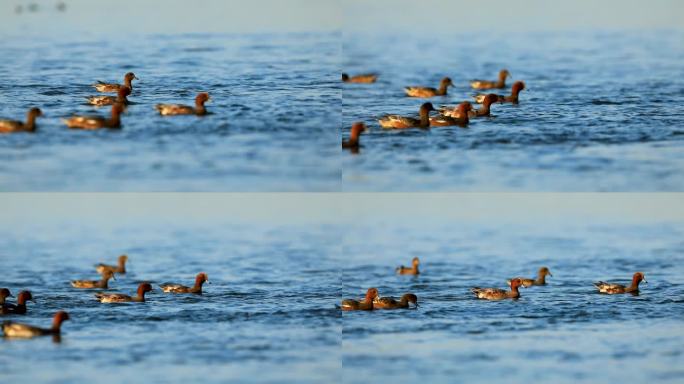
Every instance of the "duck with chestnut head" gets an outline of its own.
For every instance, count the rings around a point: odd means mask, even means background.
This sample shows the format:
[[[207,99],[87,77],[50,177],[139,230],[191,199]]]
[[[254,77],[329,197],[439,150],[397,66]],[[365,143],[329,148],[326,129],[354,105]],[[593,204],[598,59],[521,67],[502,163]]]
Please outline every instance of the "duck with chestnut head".
[[[642,281],[646,284],[645,276],[643,272],[636,272],[633,276],[632,281],[630,286],[620,285],[622,284],[611,283],[600,281],[593,284],[599,291],[599,293],[608,294],[620,294],[629,293],[638,294],[639,290],[639,285]]]
[[[403,295],[399,301],[398,301],[391,297],[376,297],[373,303],[374,309],[406,309],[410,307],[410,304],[413,304],[416,308],[418,305],[418,300],[416,295],[411,293],[407,293]]]
[[[541,267],[538,272],[537,278],[525,278],[517,277],[521,280],[523,287],[539,286],[546,285],[546,276],[553,276],[550,271],[547,267]],[[510,286],[511,279],[507,280],[507,282]]]
[[[498,81],[478,80],[473,80],[469,83],[473,89],[494,89],[496,88],[501,89],[506,87],[505,82],[507,77],[511,76],[507,69],[502,69],[499,73]]]
[[[395,129],[418,128],[430,128],[430,117],[429,115],[430,111],[436,111],[431,102],[426,103],[422,104],[419,110],[419,119],[398,115],[387,115],[378,120],[381,127]]]
[[[93,289],[97,288],[102,289],[108,289],[108,280],[113,278],[115,281],[114,272],[110,270],[107,270],[102,273],[102,278],[99,280],[75,280],[71,281],[71,285],[75,288],[86,289]]]
[[[27,309],[26,302],[30,300],[35,302],[32,295],[30,291],[24,291],[19,292],[17,299],[17,304],[15,305],[7,303],[0,308],[0,314],[6,315],[9,314],[27,314]]]
[[[359,139],[361,134],[366,131],[366,125],[361,122],[357,122],[352,125],[350,132],[350,136],[348,140],[342,140],[342,149],[358,150],[360,147],[360,143]]]
[[[37,117],[43,116],[42,111],[38,108],[31,108],[27,113],[26,122],[18,121],[19,120],[0,119],[0,133],[30,132],[36,132],[36,126],[35,121]]]
[[[33,338],[33,337],[50,335],[57,336],[61,334],[61,326],[63,322],[70,319],[68,313],[64,311],[58,311],[54,316],[52,326],[51,328],[41,328],[26,324],[9,321],[4,322],[2,325],[4,336],[10,338]]]
[[[503,103],[507,103],[518,104],[518,96],[521,91],[525,90],[525,86],[524,82],[520,81],[516,81],[513,85],[511,89],[511,94],[507,96],[503,95],[497,95],[498,102]],[[475,102],[479,104],[483,103],[488,94],[479,94],[474,96]]]
[[[408,275],[416,275],[420,274],[420,273],[419,269],[420,261],[418,257],[414,257],[412,260],[411,267],[406,267],[402,265],[396,268],[395,270],[397,274]]]
[[[476,298],[481,299],[495,301],[507,299],[516,299],[520,298],[519,287],[523,285],[521,279],[517,278],[511,280],[510,287],[510,291],[502,289],[494,288],[486,288],[474,287],[470,290],[475,294]]]
[[[197,115],[199,116],[206,115],[207,111],[204,104],[210,101],[211,99],[208,93],[204,92],[200,92],[195,99],[195,107],[191,106],[179,104],[157,104],[155,108],[160,114],[165,116],[172,115]]]
[[[118,258],[118,265],[110,265],[102,263],[96,265],[96,271],[101,274],[105,272],[103,271],[109,270],[115,273],[122,274],[126,274],[126,263],[128,260],[128,255],[120,255]]]
[[[360,300],[348,299],[342,300],[341,304],[341,308],[343,311],[364,310],[374,310],[373,300],[378,297],[378,292],[377,288],[369,288],[364,299]]]
[[[443,96],[447,95],[447,88],[450,86],[454,87],[452,80],[448,77],[444,77],[440,82],[439,88],[415,86],[406,87],[404,88],[406,95],[410,97],[427,98],[438,96]]]
[[[142,282],[138,287],[136,296],[131,296],[123,294],[117,293],[109,293],[99,292],[94,295],[101,303],[110,303],[133,302],[145,302],[145,293],[152,291],[152,287],[150,283],[146,282]]]
[[[190,287],[175,283],[165,283],[160,285],[160,287],[164,293],[183,293],[202,294],[202,287],[205,282],[208,282],[208,275],[202,271],[201,273],[197,274],[195,281],[194,286]]]
[[[118,92],[123,86],[128,87],[132,91],[133,87],[132,80],[139,80],[133,72],[129,72],[124,75],[124,81],[123,85],[116,83],[106,83],[99,81],[92,85],[97,91],[107,93],[111,93]]]

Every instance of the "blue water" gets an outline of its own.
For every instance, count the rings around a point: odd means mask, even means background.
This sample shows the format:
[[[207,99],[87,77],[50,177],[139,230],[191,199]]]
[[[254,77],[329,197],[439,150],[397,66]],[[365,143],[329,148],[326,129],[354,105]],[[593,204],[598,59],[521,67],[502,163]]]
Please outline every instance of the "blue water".
[[[54,225],[34,224],[31,232],[5,230],[0,242],[1,277],[0,286],[10,288],[15,295],[22,289],[30,289],[37,303],[28,302],[28,315],[0,316],[0,322],[9,319],[48,327],[55,311],[67,310],[72,319],[63,323],[61,344],[54,344],[49,337],[30,340],[0,340],[0,381],[5,383],[142,382],[185,383],[199,381],[206,383],[233,382],[334,382],[340,375],[341,316],[333,304],[339,295],[339,271],[338,250],[329,227],[318,225],[283,226],[253,223],[205,226],[201,224],[171,225],[152,220],[144,224],[101,226],[90,219],[79,222],[65,218]],[[93,291],[70,288],[69,279],[97,278],[93,265],[98,262],[113,263],[121,252],[129,255],[128,273],[109,283],[113,291],[132,294],[141,280],[150,280],[156,289],[147,295],[147,302],[109,305],[99,303],[93,296]],[[207,272],[211,284],[205,284],[203,296],[162,294],[156,284],[168,281],[191,285],[199,271]]]
[[[339,56],[339,34],[328,33],[102,35],[65,33],[52,36],[30,34],[4,36],[0,45],[0,56],[13,59],[0,61],[0,118],[24,119],[29,106],[39,106],[46,116],[40,120],[37,134],[0,135],[0,191],[197,191],[327,191],[340,189],[339,133],[334,127],[340,119]],[[89,85],[98,80],[121,83],[127,71],[133,71],[141,80],[133,82],[132,104],[123,118],[122,130],[89,132],[69,130],[60,120],[73,114],[109,114],[109,107],[99,109],[84,104],[84,97],[98,93]],[[157,103],[193,104],[198,91],[208,91],[213,99],[206,107],[213,114],[206,116],[160,117],[153,107]]]
[[[683,226],[679,223],[662,224],[605,222],[592,218],[582,222],[560,223],[556,220],[533,220],[523,224],[470,222],[465,220],[435,221],[430,224],[390,222],[378,219],[345,231],[343,253],[348,259],[342,273],[343,297],[361,297],[370,286],[377,287],[381,296],[400,296],[407,291],[418,295],[419,307],[415,310],[348,312],[343,314],[343,350],[344,382],[391,382],[468,383],[517,382],[593,383],[600,382],[682,382],[684,355],[684,257]],[[491,302],[476,300],[468,290],[473,286],[505,288],[507,278],[522,276],[534,277],[541,266],[547,266],[552,273],[547,286],[521,289],[521,298],[516,301]],[[597,294],[591,282],[601,280],[628,284],[635,271],[643,271],[649,284],[642,285],[640,296]],[[420,256],[422,273],[419,277],[394,275],[394,267],[408,264],[413,256]]]
[[[343,136],[348,135],[349,128],[354,121],[364,121],[372,128],[362,139],[363,148],[358,155],[343,153],[343,190],[384,191],[508,190],[533,191],[682,191],[684,187],[684,31],[653,31],[501,33],[476,33],[437,35],[412,31],[395,35],[354,33],[353,29],[343,36],[342,68],[349,73],[378,72],[380,76],[376,84],[343,84]],[[389,113],[416,115],[420,104],[426,100],[405,97],[402,88],[408,85],[437,86],[442,76],[450,76],[456,85],[447,96],[429,99],[436,105],[454,105],[474,94],[467,81],[474,78],[495,79],[501,67],[509,69],[514,80],[523,80],[529,89],[521,93],[519,105],[493,105],[493,117],[477,120],[466,129],[442,128],[396,132],[380,129],[376,118]]]

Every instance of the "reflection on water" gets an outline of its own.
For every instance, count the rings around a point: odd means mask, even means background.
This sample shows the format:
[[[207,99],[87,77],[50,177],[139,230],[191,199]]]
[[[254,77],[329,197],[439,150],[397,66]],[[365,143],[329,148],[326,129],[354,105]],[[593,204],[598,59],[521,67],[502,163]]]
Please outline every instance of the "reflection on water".
[[[361,137],[363,147],[360,156],[343,156],[343,189],[348,190],[400,191],[469,190],[531,190],[668,191],[684,189],[682,134],[684,120],[684,72],[680,64],[684,56],[684,33],[675,31],[664,33],[615,32],[611,33],[570,32],[501,34],[462,34],[450,36],[424,36],[418,35],[384,36],[345,34],[342,66],[349,74],[375,71],[381,74],[376,84],[343,84],[343,134],[347,135],[352,122],[365,121],[372,130]],[[473,78],[495,79],[501,68],[508,68],[514,80],[525,80],[528,89],[522,92],[520,105],[493,105],[491,118],[478,119],[465,130],[457,127],[389,133],[379,127],[376,119],[387,113],[416,115],[422,100],[403,96],[403,87],[409,85],[436,86],[443,76],[450,76],[456,85],[447,96],[429,99],[436,105],[454,105],[474,94],[467,81]]]

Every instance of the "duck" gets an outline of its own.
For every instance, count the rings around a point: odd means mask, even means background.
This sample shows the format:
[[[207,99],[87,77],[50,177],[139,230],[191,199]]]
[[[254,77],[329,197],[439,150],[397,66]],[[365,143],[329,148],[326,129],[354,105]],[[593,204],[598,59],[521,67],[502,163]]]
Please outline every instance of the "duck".
[[[407,293],[403,295],[399,301],[398,301],[391,297],[377,297],[374,299],[373,306],[374,309],[400,309],[409,308],[409,303],[413,303],[417,307],[418,304],[417,301],[418,300],[416,295],[411,293]]]
[[[525,89],[525,84],[521,81],[516,81],[513,85],[511,91],[511,95],[507,96],[501,95],[497,95],[499,102],[503,103],[507,103],[518,104],[518,96],[519,92]],[[479,104],[483,103],[484,100],[487,95],[485,94],[479,94],[474,96],[475,102]]]
[[[360,134],[366,131],[366,127],[364,123],[360,122],[356,122],[351,126],[350,136],[348,140],[342,140],[342,149],[350,149],[352,150],[360,148],[359,138]]]
[[[490,116],[490,107],[492,103],[499,101],[499,96],[493,93],[485,96],[485,97],[482,103],[482,107],[476,110],[471,108],[467,113],[469,118],[473,118],[486,116]],[[463,112],[458,110],[460,104],[457,106],[452,108],[445,106],[441,106],[439,112],[445,116],[459,118],[465,115]]]
[[[0,308],[0,314],[26,314],[27,310],[26,301],[30,300],[34,302],[32,295],[30,291],[20,291],[17,297],[17,304],[15,305],[8,303],[4,305]]]
[[[553,276],[550,271],[547,267],[541,267],[538,272],[538,275],[536,279],[530,279],[517,277],[521,280],[522,284],[525,288],[533,286],[537,286],[546,285],[545,279],[547,275],[549,276]],[[510,286],[511,279],[507,280],[507,282]]]
[[[99,81],[92,85],[97,91],[107,93],[111,93],[118,92],[122,86],[121,84],[113,83],[106,83]],[[133,88],[132,83],[132,79],[139,80],[133,72],[129,72],[124,75],[124,82],[123,86],[128,87],[131,91]]]
[[[102,275],[106,270],[110,270],[114,273],[122,274],[126,274],[126,270],[125,265],[128,259],[128,255],[122,255],[118,257],[118,265],[109,265],[101,263],[96,265],[96,271]]]
[[[631,284],[629,287],[624,286],[619,284],[609,283],[601,281],[593,283],[595,287],[599,290],[599,293],[608,294],[639,293],[639,286],[640,282],[648,283],[645,279],[644,273],[640,272],[636,272],[633,276]]]
[[[99,106],[111,105],[117,103],[128,106],[129,102],[127,98],[131,93],[131,89],[126,86],[122,86],[117,92],[117,96],[92,96],[86,97],[88,104]]]
[[[51,328],[41,328],[25,324],[8,321],[3,322],[2,327],[5,337],[16,338],[31,338],[39,336],[52,335],[60,335],[61,331],[61,326],[63,322],[70,319],[68,313],[64,311],[58,311],[54,316],[52,326]]]
[[[444,77],[440,82],[440,85],[438,89],[427,87],[412,86],[404,88],[406,95],[410,97],[427,98],[438,96],[443,96],[447,95],[447,87],[453,86],[452,80],[448,77]]]
[[[354,76],[350,76],[346,73],[342,73],[342,80],[343,82],[352,83],[374,83],[377,79],[378,75],[373,73],[356,75]]]
[[[430,118],[430,126],[453,126],[457,125],[463,127],[467,126],[469,122],[469,114],[472,110],[472,104],[466,101],[461,103],[455,108],[451,112],[448,116],[444,114]]]
[[[42,111],[38,108],[34,107],[34,108],[29,109],[25,123],[20,121],[14,120],[4,119],[0,119],[0,133],[30,132],[36,132],[36,126],[35,121],[37,117],[43,116]]]
[[[493,288],[485,288],[473,287],[471,290],[475,295],[478,299],[493,300],[493,301],[507,299],[517,299],[521,296],[518,289],[522,284],[521,279],[517,278],[512,279],[510,284],[511,290],[507,291],[503,289]]]
[[[142,282],[138,287],[137,291],[137,295],[133,297],[128,295],[117,293],[109,293],[99,292],[94,295],[101,303],[108,303],[131,302],[145,302],[145,293],[153,290],[151,284],[147,282]]]
[[[419,268],[420,261],[418,257],[414,257],[412,260],[412,266],[410,267],[406,267],[402,265],[396,268],[395,270],[397,274],[401,274],[416,275],[420,274]]]
[[[485,117],[490,116],[490,110],[491,104],[496,103],[494,102],[499,102],[500,99],[498,95],[492,93],[486,95],[482,103],[482,107],[476,110],[472,110],[468,112],[468,118]]]
[[[178,284],[172,283],[165,283],[160,285],[160,287],[164,293],[185,293],[202,294],[202,286],[204,282],[208,282],[208,277],[206,273],[202,272],[196,276],[195,283],[193,287],[189,287]]]
[[[386,128],[400,129],[411,128],[429,128],[430,124],[429,111],[436,111],[431,103],[428,102],[421,105],[419,112],[420,118],[418,119],[397,115],[387,115],[378,120],[381,127]]]
[[[369,288],[364,299],[359,301],[360,300],[348,299],[342,300],[341,304],[341,308],[343,311],[362,310],[373,310],[374,307],[373,302],[376,297],[378,297],[378,292],[377,288]]]
[[[498,81],[476,80],[472,80],[470,83],[471,87],[475,89],[493,89],[497,88],[500,89],[505,88],[505,84],[506,78],[511,75],[507,69],[502,69],[499,73]]]
[[[98,288],[103,289],[108,289],[108,280],[111,278],[116,279],[114,276],[114,272],[110,270],[105,270],[102,274],[101,280],[75,280],[71,281],[71,285],[75,288],[88,289]]]
[[[8,303],[6,304],[6,298],[9,297],[13,297],[13,296],[8,288],[0,288],[0,307],[5,307],[5,305],[10,305],[12,305]]]
[[[195,107],[185,105],[173,104],[158,104],[154,107],[162,115],[206,115],[207,113],[205,106],[204,107],[205,102],[209,102],[211,99],[208,93],[204,92],[199,92],[195,99]]]
[[[108,119],[101,116],[75,116],[62,120],[70,129],[77,129],[92,130],[102,128],[120,128],[121,123],[120,120],[120,115],[124,110],[123,105],[117,103],[112,105],[111,114],[111,118]]]

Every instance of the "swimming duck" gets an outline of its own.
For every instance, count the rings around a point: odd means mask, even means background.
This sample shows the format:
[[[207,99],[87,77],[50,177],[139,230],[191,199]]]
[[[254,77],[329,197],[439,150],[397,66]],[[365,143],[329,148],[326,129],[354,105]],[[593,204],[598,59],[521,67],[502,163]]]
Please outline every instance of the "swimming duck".
[[[432,104],[428,102],[421,105],[419,112],[420,116],[420,119],[416,119],[411,117],[406,117],[398,115],[387,115],[378,120],[379,124],[384,128],[404,129],[405,128],[429,128],[430,124],[429,116],[429,112],[435,110]]]
[[[485,96],[482,105],[482,107],[476,110],[472,109],[467,112],[468,117],[471,118],[486,116],[490,116],[490,108],[491,104],[499,100],[499,96],[495,94],[489,94]],[[458,110],[460,103],[457,107],[452,108],[445,106],[440,106],[440,113],[445,116],[459,118],[465,115],[463,112]]]
[[[369,288],[364,299],[360,301],[352,299],[346,299],[341,302],[341,308],[343,311],[362,310],[373,310],[373,302],[376,297],[378,297],[378,290],[375,288]]]
[[[477,89],[484,89],[505,88],[505,82],[506,78],[511,75],[507,69],[502,69],[499,73],[498,81],[476,80],[472,80],[470,84],[472,88]]]
[[[152,287],[150,283],[144,282],[139,285],[137,291],[137,295],[133,297],[124,294],[116,293],[109,293],[99,292],[95,294],[96,298],[102,303],[108,303],[131,302],[145,302],[145,293],[152,291]]]
[[[475,287],[470,290],[475,294],[478,299],[495,300],[512,299],[516,299],[520,297],[520,294],[518,289],[522,284],[521,279],[517,278],[516,279],[512,279],[510,284],[511,290],[507,291],[502,289],[494,288],[483,288]]]
[[[51,335],[59,335],[61,331],[61,324],[65,321],[70,319],[68,313],[64,311],[59,311],[54,315],[52,327],[47,329],[10,321],[3,322],[2,327],[5,337],[24,338],[30,338],[38,336]]]
[[[466,101],[459,104],[457,107],[450,111],[449,115],[444,114],[430,118],[430,126],[452,126],[457,125],[463,127],[469,124],[469,114],[472,110],[472,104]]]
[[[92,130],[102,128],[120,128],[120,115],[124,109],[123,105],[117,103],[112,105],[111,114],[111,118],[108,119],[101,116],[74,116],[63,120],[64,122],[69,128],[76,129]]]
[[[486,116],[490,116],[490,105],[496,102],[499,102],[499,95],[493,94],[487,94],[484,99],[482,103],[482,107],[476,110],[472,110],[468,112],[469,118],[482,117]]]
[[[509,103],[518,104],[518,96],[519,92],[525,89],[525,84],[521,81],[516,81],[513,85],[511,91],[511,95],[507,96],[501,95],[497,95],[499,102],[504,103]],[[484,100],[487,95],[483,94],[480,94],[473,96],[477,104],[481,104]]]
[[[349,74],[343,73],[342,74],[342,80],[343,82],[354,83],[374,83],[377,79],[378,75],[376,74],[363,74],[352,76],[347,75]]]
[[[31,300],[33,301],[33,297],[29,291],[20,291],[17,297],[17,304],[15,305],[8,303],[4,305],[0,308],[0,314],[26,314],[27,310],[26,301]]]
[[[361,122],[356,122],[351,126],[350,136],[348,140],[342,140],[342,149],[357,149],[360,147],[359,138],[360,134],[366,130],[365,124]]]
[[[600,293],[608,294],[639,293],[639,285],[642,280],[645,284],[646,282],[644,274],[641,272],[636,272],[633,276],[633,278],[630,286],[628,287],[619,284],[609,283],[601,281],[594,283],[594,286],[598,289]]]
[[[195,101],[195,107],[185,105],[173,104],[157,104],[155,107],[161,115],[186,115],[190,114],[199,115],[206,115],[207,113],[204,103],[211,100],[209,94],[205,92],[201,92],[196,96]]]
[[[545,276],[553,276],[547,267],[543,267],[539,269],[537,279],[518,278],[522,281],[522,286],[526,287],[546,285]],[[510,286],[511,279],[507,280],[507,282]]]
[[[403,274],[416,275],[420,273],[418,267],[420,263],[420,261],[418,257],[414,257],[412,260],[412,267],[406,267],[402,265],[396,268],[395,270],[397,274]]]
[[[7,297],[13,297],[11,294],[10,290],[6,288],[1,288],[0,291],[0,307],[4,307],[6,304],[5,302]],[[8,303],[7,303],[7,305],[12,305]]]
[[[97,288],[104,289],[108,289],[108,280],[112,277],[115,281],[114,272],[110,270],[105,270],[102,274],[101,280],[77,280],[71,281],[71,285],[75,288],[90,289]]]
[[[440,82],[439,89],[428,87],[421,87],[415,86],[409,87],[405,87],[405,93],[410,97],[428,98],[438,96],[443,96],[447,94],[447,86],[453,86],[452,80],[448,77],[444,77]]]
[[[189,287],[178,284],[172,283],[165,283],[160,285],[163,292],[168,293],[187,293],[202,294],[202,286],[204,282],[208,282],[208,278],[207,274],[202,272],[196,276],[195,283],[193,287]]]
[[[117,96],[91,96],[87,97],[88,104],[100,106],[109,105],[119,103],[124,105],[128,105],[129,103],[127,96],[131,94],[131,89],[126,86],[122,86],[117,92]]]
[[[126,270],[125,265],[128,259],[128,255],[122,255],[118,257],[118,266],[104,264],[102,263],[96,265],[96,271],[101,274],[102,274],[107,270],[114,272],[112,273],[126,274]]]
[[[35,132],[36,128],[35,122],[36,118],[43,115],[41,110],[38,108],[31,108],[27,114],[27,118],[26,123],[20,121],[14,120],[0,120],[0,133],[28,132]]]
[[[106,83],[99,81],[92,85],[97,91],[102,92],[110,93],[111,92],[118,92],[122,86],[121,84],[113,83]],[[140,80],[131,72],[127,72],[124,77],[124,82],[123,86],[127,87],[131,90],[133,89],[132,82],[133,79]]]
[[[417,308],[417,296],[411,293],[407,293],[403,295],[399,301],[398,301],[391,297],[376,297],[373,303],[373,309],[392,309],[409,308],[409,303],[413,303]]]

